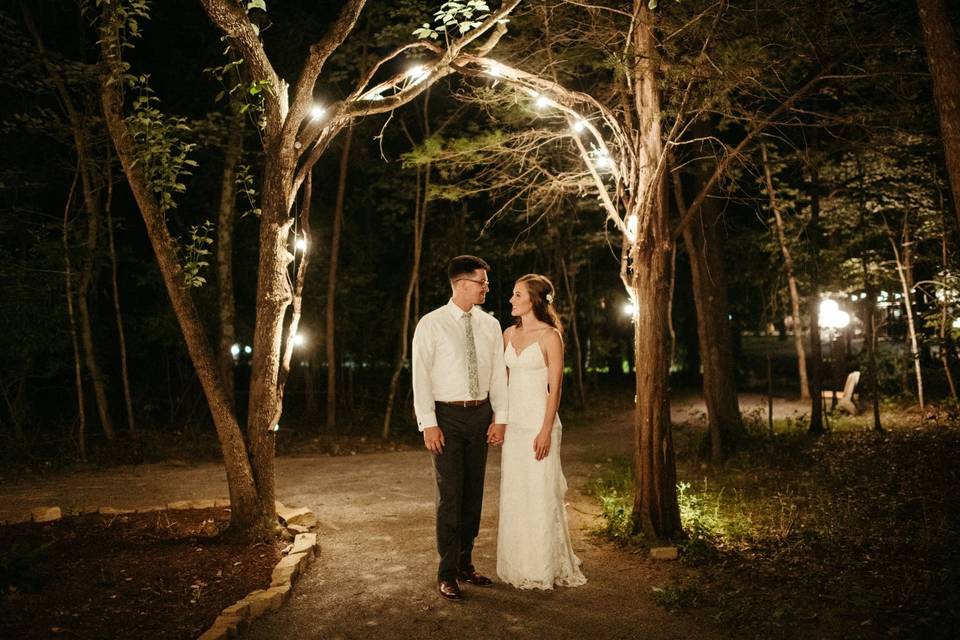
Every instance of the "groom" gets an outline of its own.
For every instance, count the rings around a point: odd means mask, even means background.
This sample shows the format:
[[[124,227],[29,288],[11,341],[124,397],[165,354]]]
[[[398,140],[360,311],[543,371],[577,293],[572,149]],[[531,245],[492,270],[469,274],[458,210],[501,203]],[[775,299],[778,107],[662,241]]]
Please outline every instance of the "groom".
[[[491,580],[475,571],[472,561],[473,544],[479,530],[488,442],[497,446],[503,442],[507,419],[507,381],[500,324],[497,320],[476,306],[483,303],[489,288],[489,264],[476,256],[462,255],[448,262],[448,274],[453,296],[446,305],[427,314],[419,321],[413,337],[412,356],[414,407],[426,448],[433,454],[436,485],[436,535],[439,555],[438,590],[442,597],[453,600],[463,599],[458,580],[478,586],[490,586]]]

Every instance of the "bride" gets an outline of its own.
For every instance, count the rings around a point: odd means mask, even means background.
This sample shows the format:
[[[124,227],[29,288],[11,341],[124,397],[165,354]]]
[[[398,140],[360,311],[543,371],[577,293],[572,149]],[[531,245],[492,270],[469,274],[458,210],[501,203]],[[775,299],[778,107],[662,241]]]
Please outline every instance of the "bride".
[[[549,278],[531,273],[517,280],[510,300],[516,324],[504,332],[505,359],[508,369],[509,421],[502,450],[499,525],[497,552],[497,573],[502,580],[518,588],[552,589],[556,585],[572,587],[584,584],[586,579],[580,570],[580,561],[572,550],[564,503],[567,486],[560,464],[561,425],[557,412],[560,399],[563,370],[563,346],[560,321],[553,306],[554,288]]]

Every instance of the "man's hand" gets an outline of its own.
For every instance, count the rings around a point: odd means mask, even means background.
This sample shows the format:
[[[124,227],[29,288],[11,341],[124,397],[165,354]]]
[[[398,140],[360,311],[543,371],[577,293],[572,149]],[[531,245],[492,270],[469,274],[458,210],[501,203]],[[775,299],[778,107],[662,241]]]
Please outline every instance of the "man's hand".
[[[438,455],[442,453],[443,447],[445,444],[444,434],[438,425],[433,427],[429,427],[423,430],[423,435],[425,447],[432,453]]]
[[[504,441],[504,437],[506,426],[506,424],[500,423],[493,423],[488,427],[487,436],[487,443],[497,446],[501,445]]]

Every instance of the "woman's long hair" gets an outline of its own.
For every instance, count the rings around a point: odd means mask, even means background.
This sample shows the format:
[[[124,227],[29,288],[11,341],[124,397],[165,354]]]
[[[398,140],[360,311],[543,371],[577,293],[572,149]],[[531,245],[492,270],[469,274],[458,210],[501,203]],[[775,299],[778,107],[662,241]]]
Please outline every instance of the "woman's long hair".
[[[555,297],[555,290],[551,281],[545,276],[537,274],[527,274],[517,279],[516,284],[523,284],[527,290],[532,304],[532,309],[536,318],[556,329],[563,335],[563,329],[561,321],[554,305]],[[519,316],[516,320],[516,326],[520,325],[521,321]]]

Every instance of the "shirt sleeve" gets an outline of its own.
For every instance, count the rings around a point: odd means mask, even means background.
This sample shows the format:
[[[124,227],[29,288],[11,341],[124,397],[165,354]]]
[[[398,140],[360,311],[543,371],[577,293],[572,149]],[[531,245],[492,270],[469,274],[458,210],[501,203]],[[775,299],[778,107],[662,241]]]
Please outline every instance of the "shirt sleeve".
[[[494,415],[494,422],[500,424],[508,424],[508,402],[507,373],[504,355],[503,341],[499,323],[494,319],[495,326],[493,331],[494,341],[493,347],[494,351],[490,384],[490,400]]]
[[[412,382],[414,397],[414,408],[418,423],[418,427],[421,432],[427,428],[438,426],[435,410],[435,400],[432,387],[431,374],[435,351],[435,342],[428,318],[422,318],[415,330],[412,343]]]

